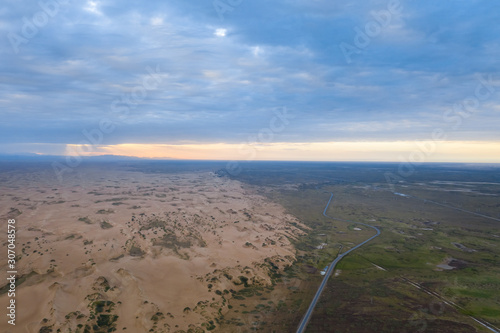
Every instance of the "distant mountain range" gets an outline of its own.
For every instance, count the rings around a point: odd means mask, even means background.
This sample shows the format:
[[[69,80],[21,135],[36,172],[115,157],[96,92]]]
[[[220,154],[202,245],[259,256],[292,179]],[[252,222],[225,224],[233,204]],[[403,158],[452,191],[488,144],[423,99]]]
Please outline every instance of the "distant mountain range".
[[[55,155],[43,155],[31,153],[21,153],[19,154],[0,154],[0,161],[26,161],[30,160],[45,161],[51,161],[65,159],[67,158],[67,156]],[[82,159],[88,161],[125,161],[129,160],[133,161],[140,160],[153,160],[149,158],[142,158],[130,156],[116,155],[99,155],[97,156],[82,156]],[[161,160],[171,160],[171,158],[162,158]],[[154,159],[159,160],[161,159]]]

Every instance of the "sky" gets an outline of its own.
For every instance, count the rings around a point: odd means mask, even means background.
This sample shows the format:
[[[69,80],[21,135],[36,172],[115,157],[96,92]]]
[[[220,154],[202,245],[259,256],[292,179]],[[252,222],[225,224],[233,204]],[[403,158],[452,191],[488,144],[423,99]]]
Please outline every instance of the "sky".
[[[156,158],[220,159],[229,160],[327,160],[457,162],[500,162],[500,68],[497,63],[500,52],[499,1],[410,1],[256,0],[85,1],[67,0],[16,1],[3,0],[0,14],[0,154],[94,155],[111,154]]]

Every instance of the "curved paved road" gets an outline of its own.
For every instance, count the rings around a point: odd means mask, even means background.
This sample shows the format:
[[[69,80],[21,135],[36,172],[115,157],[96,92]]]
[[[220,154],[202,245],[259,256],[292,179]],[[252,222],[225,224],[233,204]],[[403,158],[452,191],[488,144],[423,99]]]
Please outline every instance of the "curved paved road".
[[[351,223],[355,223],[369,227],[376,231],[376,235],[373,236],[352,248],[344,253],[339,255],[336,259],[332,261],[325,275],[323,280],[318,289],[309,307],[300,323],[296,332],[300,333],[304,332],[312,313],[329,278],[333,272],[337,263],[345,256],[373,239],[380,235],[380,230],[373,226],[363,223],[341,219],[331,217],[326,214],[326,212],[333,198],[333,193],[330,192],[331,196],[324,210],[323,215],[334,220]]]

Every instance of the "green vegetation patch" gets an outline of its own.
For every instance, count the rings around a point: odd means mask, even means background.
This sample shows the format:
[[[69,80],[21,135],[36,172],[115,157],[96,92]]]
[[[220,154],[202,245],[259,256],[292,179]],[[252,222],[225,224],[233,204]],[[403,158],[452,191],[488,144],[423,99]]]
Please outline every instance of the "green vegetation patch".
[[[129,253],[131,256],[141,257],[140,256],[144,255],[144,252],[138,247],[134,245],[133,245],[130,250]]]
[[[92,222],[89,217],[82,217],[78,219],[78,221],[85,222],[87,224],[92,224]]]
[[[106,221],[101,221],[100,225],[102,229],[109,229],[113,227],[113,225]]]
[[[163,247],[171,249],[176,250],[179,248],[190,248],[192,245],[192,241],[189,239],[181,239],[178,237],[173,233],[168,233],[163,235],[163,237],[162,237],[153,241],[153,245],[158,246],[163,246]]]
[[[113,209],[101,209],[96,212],[98,214],[111,214],[115,212]]]

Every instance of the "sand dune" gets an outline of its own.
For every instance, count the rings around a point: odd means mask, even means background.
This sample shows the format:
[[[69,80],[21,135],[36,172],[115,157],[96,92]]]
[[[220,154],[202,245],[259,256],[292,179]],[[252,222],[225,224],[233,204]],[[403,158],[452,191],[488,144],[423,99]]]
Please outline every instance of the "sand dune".
[[[151,174],[122,170],[106,170],[94,167],[79,167],[74,176],[61,183],[47,170],[16,171],[0,174],[3,186],[0,194],[3,205],[0,212],[3,220],[14,217],[18,220],[17,251],[21,256],[18,262],[19,277],[25,276],[17,291],[18,313],[16,331],[0,321],[1,332],[39,332],[42,326],[55,331],[82,331],[87,326],[92,332],[96,326],[131,332],[173,332],[204,327],[224,313],[231,292],[243,287],[237,276],[246,276],[249,283],[270,284],[265,258],[271,258],[283,267],[294,260],[295,252],[288,239],[302,233],[290,223],[299,223],[281,207],[246,189],[239,183],[209,172],[191,173]],[[6,293],[0,295],[0,304],[7,304]],[[2,247],[5,254],[6,239],[2,238]]]

